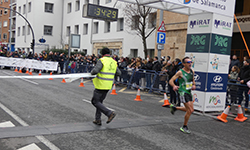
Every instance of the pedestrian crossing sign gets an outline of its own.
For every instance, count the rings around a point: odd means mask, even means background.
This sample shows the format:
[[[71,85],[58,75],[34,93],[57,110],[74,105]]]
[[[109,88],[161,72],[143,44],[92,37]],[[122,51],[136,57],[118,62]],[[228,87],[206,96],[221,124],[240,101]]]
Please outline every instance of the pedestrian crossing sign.
[[[166,32],[165,24],[163,20],[160,26],[157,31],[160,32]]]

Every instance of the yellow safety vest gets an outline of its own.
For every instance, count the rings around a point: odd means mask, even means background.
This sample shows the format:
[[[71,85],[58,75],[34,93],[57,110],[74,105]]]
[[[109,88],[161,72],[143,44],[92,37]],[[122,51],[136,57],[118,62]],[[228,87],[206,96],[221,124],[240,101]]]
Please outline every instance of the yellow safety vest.
[[[113,58],[109,57],[103,57],[99,60],[102,62],[103,66],[103,67],[97,75],[96,78],[93,79],[93,83],[96,89],[105,90],[110,90],[112,87],[114,78],[117,68],[117,63]]]

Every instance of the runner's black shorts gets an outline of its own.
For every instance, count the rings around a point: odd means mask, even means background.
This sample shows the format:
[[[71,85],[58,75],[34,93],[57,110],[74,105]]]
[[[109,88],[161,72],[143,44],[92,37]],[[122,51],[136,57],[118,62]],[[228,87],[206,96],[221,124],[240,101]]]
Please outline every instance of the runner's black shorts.
[[[187,93],[183,93],[185,94],[183,95],[178,96],[180,97],[180,102],[182,103],[186,103],[190,101],[192,101],[192,95]]]

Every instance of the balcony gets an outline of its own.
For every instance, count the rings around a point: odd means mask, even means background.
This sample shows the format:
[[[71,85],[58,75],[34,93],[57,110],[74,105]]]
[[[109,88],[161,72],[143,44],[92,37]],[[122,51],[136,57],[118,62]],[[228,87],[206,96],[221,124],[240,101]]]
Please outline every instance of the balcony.
[[[15,43],[15,38],[11,38],[11,42],[14,43]]]
[[[14,25],[13,23],[11,26],[12,29],[15,29],[16,27],[15,23]]]

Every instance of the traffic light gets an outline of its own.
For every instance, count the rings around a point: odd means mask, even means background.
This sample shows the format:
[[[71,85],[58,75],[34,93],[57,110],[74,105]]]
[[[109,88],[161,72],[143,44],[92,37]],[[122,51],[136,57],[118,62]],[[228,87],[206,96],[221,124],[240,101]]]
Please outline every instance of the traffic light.
[[[31,49],[34,49],[34,42],[31,42]]]

